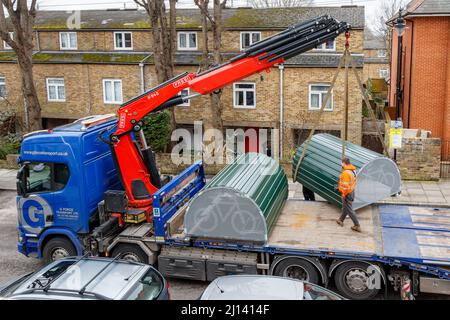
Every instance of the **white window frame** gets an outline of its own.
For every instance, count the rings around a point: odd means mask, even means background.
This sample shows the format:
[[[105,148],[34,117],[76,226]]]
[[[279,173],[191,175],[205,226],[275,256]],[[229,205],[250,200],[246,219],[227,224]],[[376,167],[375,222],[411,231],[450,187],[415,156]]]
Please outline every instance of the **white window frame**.
[[[122,104],[123,102],[123,92],[122,81],[121,79],[117,79],[107,78],[109,79],[104,79],[102,80],[103,86],[103,100],[105,104]],[[105,87],[106,82],[110,82],[109,81],[113,83],[113,84],[116,82],[120,82],[121,93],[120,91],[121,100],[120,101],[116,101],[114,100],[108,101],[106,98],[106,85]],[[113,96],[115,96],[115,92],[113,92]],[[112,87],[114,91],[114,84]]]
[[[243,31],[241,32],[240,33],[240,49],[241,51],[246,49],[248,47],[244,48],[243,45],[243,34],[250,34],[250,44],[249,46],[253,45],[252,35],[255,34],[259,34],[259,41],[263,40],[262,39],[262,35],[260,31]]]
[[[325,51],[332,52],[336,51],[336,39],[334,39],[333,42],[333,48],[330,49],[326,48],[326,43],[323,43],[319,46],[313,49],[313,51]]]
[[[7,95],[6,84],[6,77],[2,76],[0,76],[0,83],[2,83],[5,88],[5,96],[0,96],[0,100],[1,100],[5,99]]]
[[[387,50],[383,49],[381,49],[377,51],[377,56],[380,58],[386,58],[387,56]]]
[[[12,50],[12,47],[9,46],[6,42],[7,41],[3,41],[3,46],[4,50]],[[8,32],[9,37],[12,39],[14,39],[14,32]]]
[[[322,105],[322,95],[323,91],[313,91],[312,88],[314,86],[325,86],[329,87],[332,86],[328,83],[312,83],[310,84],[309,85],[308,94],[309,98],[308,109],[310,111],[319,111]],[[319,102],[319,106],[318,108],[312,107],[312,95],[313,93],[318,94],[320,94]],[[325,111],[330,112],[334,110],[334,90],[332,90],[330,100],[331,98],[331,107],[329,110],[325,105],[324,110]]]
[[[113,32],[114,50],[133,50],[133,33],[129,31],[116,31],[118,32]],[[116,39],[116,34],[121,34],[123,38],[122,37],[122,42],[124,46],[122,47],[117,46]],[[131,47],[125,47],[125,34],[130,34],[131,40]]]
[[[239,109],[256,109],[256,83],[254,82],[236,82],[234,83],[233,84],[233,107]],[[247,92],[253,92],[254,96],[254,105],[250,106],[246,105],[246,100],[244,96],[244,105],[237,105],[236,96],[236,92],[237,90]],[[253,85],[253,89],[238,89],[237,86],[241,84],[245,84],[246,85],[250,84]]]
[[[190,105],[190,100],[187,100],[187,101],[178,105],[178,106],[189,107]],[[180,91],[180,96],[182,91],[187,91],[187,96],[191,95],[190,94],[190,92],[189,88],[185,88],[187,89],[184,89]]]
[[[389,77],[390,75],[390,70],[388,69],[379,69],[379,77],[385,79]],[[383,76],[382,73],[386,73],[386,76]]]
[[[194,51],[198,50],[198,37],[197,32],[177,32],[177,47],[179,51]],[[186,48],[182,48],[180,45],[180,36],[183,34],[185,34],[187,38],[187,40],[186,44],[189,45],[189,35],[191,34],[195,34],[195,40],[196,38],[195,44],[195,48],[187,47]]]
[[[60,32],[59,35],[60,50],[77,50],[78,48],[78,37],[77,32]],[[70,46],[68,47],[64,48],[62,45],[62,37],[64,33],[65,35],[66,33],[68,42],[66,43]],[[75,46],[73,47],[69,45],[71,45],[70,36],[70,34],[75,34]]]
[[[64,78],[58,78],[55,77],[51,78],[46,78],[47,97],[47,101],[52,102],[64,102],[66,101],[65,84]],[[50,98],[49,81],[53,81],[51,80],[58,80],[58,81],[62,80],[64,84],[60,85],[56,84],[53,84],[51,85],[56,87],[56,93],[57,97],[56,99],[52,99]],[[58,91],[58,87],[60,87],[62,86],[64,90],[64,99],[60,99],[59,96]]]

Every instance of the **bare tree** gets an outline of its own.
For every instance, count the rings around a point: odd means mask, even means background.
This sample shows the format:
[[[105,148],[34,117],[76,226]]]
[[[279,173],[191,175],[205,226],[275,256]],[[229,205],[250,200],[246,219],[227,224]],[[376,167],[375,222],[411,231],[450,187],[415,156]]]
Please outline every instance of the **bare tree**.
[[[400,8],[404,7],[405,1],[403,0],[384,0],[381,5],[379,12],[378,17],[375,23],[375,30],[376,36],[383,37],[385,42],[387,51],[387,55],[390,61],[391,52],[391,48],[392,30],[386,23],[395,16],[398,12]]]
[[[154,47],[154,59],[157,78],[159,83],[166,81],[174,76],[175,45],[176,37],[176,4],[177,0],[169,0],[169,12],[168,17],[164,0],[134,0],[137,5],[145,9],[149,17],[150,23],[152,30],[152,36]],[[176,130],[176,122],[174,110],[173,108],[170,109],[171,121],[171,129]]]
[[[296,7],[307,6],[312,4],[313,0],[250,0],[249,2],[252,7],[255,8],[268,8],[287,7]]]
[[[0,38],[8,44],[14,51],[16,55],[21,76],[22,86],[22,92],[25,106],[24,125],[25,130],[30,131],[38,130],[42,128],[41,110],[33,78],[33,65],[32,61],[33,47],[33,28],[36,15],[36,0],[32,0],[28,8],[27,0],[1,0],[0,5]],[[13,37],[9,36],[12,31]]]
[[[202,17],[203,47],[203,56],[202,67],[206,67],[209,63],[208,33],[208,22],[211,28],[213,39],[213,64],[218,65],[222,63],[221,47],[222,31],[223,28],[222,23],[222,12],[226,5],[227,0],[213,0],[213,5],[212,14],[208,8],[209,0],[194,0],[194,2],[200,10]],[[221,102],[222,91],[220,90],[210,94],[210,108],[211,114],[209,119],[207,119],[210,123],[206,124],[207,127],[211,127],[223,131],[222,110],[223,108]]]

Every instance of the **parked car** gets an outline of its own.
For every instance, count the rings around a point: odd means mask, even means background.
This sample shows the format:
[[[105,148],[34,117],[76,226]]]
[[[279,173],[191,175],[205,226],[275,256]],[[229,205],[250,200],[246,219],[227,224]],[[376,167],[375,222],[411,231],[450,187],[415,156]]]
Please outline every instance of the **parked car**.
[[[158,271],[149,265],[126,260],[92,257],[70,257],[58,260],[35,272],[14,279],[0,286],[0,298],[19,300],[40,300],[44,299],[71,300],[85,299],[92,300],[169,300],[168,283]]]
[[[234,275],[230,276],[225,276],[217,278],[207,287],[201,296],[199,300],[346,300],[343,297],[329,290],[314,284],[303,281],[287,278],[272,276],[248,275]]]

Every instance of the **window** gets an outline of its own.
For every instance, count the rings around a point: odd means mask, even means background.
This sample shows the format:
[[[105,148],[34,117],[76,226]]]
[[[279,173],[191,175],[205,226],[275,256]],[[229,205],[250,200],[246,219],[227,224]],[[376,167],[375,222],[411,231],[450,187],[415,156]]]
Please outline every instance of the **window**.
[[[10,50],[12,49],[4,40],[3,42],[3,46],[5,50]],[[12,32],[8,32],[10,38],[13,39],[14,39],[14,33]]]
[[[240,50],[243,50],[248,47],[261,40],[261,32],[241,32],[240,37]]]
[[[66,164],[58,163],[43,163],[33,162],[26,164],[25,170],[25,182],[26,193],[31,193],[62,190],[66,185],[69,179],[70,175],[69,169]]]
[[[161,278],[156,272],[150,269],[140,280],[130,291],[130,292],[126,298],[128,300],[156,300],[164,289],[164,284]]]
[[[130,32],[114,32],[114,46],[115,50],[121,50],[119,49],[126,50],[132,50],[133,47],[132,42],[132,33]]]
[[[379,72],[379,77],[385,79],[389,78],[389,69],[380,69]]]
[[[329,51],[335,51],[336,49],[336,40],[329,40],[331,41],[327,41],[327,42],[317,46],[314,50]]]
[[[47,89],[47,93],[48,101],[65,101],[65,92],[64,79],[62,78],[48,78],[46,79]]]
[[[0,99],[5,98],[6,96],[6,81],[5,77],[0,77]]]
[[[180,91],[180,96],[184,97],[189,95],[189,89],[184,89]],[[178,105],[179,106],[190,106],[190,100],[187,101],[183,103]]]
[[[197,33],[195,32],[179,32],[178,35],[178,49],[181,50],[197,50]]]
[[[120,104],[123,102],[122,99],[122,82],[121,80],[113,79],[104,79],[103,81],[104,103],[111,104]]]
[[[60,49],[63,50],[76,50],[77,48],[77,33],[75,32],[60,32]]]
[[[342,300],[342,298],[333,292],[326,289],[313,284],[304,282],[304,300]]]
[[[379,58],[383,58],[387,57],[387,51],[385,50],[378,50],[378,56]]]
[[[233,83],[233,89],[234,93],[233,96],[234,108],[256,108],[256,96],[255,83]]]
[[[320,110],[320,109],[329,89],[330,85],[326,84],[311,84],[309,87],[309,109],[312,110]],[[332,111],[333,109],[333,93],[331,93],[331,96],[327,103],[327,104],[324,109],[326,111]]]

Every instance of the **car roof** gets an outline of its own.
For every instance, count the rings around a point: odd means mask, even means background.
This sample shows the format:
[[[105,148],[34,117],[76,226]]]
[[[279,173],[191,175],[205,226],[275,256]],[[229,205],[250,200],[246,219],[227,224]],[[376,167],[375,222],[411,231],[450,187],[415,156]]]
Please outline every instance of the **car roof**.
[[[86,293],[85,297],[94,296],[106,299],[119,299],[125,295],[133,286],[151,267],[145,264],[106,258],[92,258],[66,258],[56,261],[45,267],[35,273],[14,291],[13,296],[19,298],[25,294],[36,295],[41,294],[43,299],[47,299],[47,294],[54,295],[58,292],[63,296],[68,295],[72,299],[77,296],[79,291],[83,289]],[[54,278],[50,286],[51,290],[47,292],[40,290],[30,290],[30,284],[40,278],[48,271],[64,263],[66,263],[70,265],[62,274]]]
[[[200,299],[209,300],[302,300],[304,287],[303,282],[297,280],[272,276],[250,275],[234,275],[230,276],[225,276],[215,279],[207,288]]]

